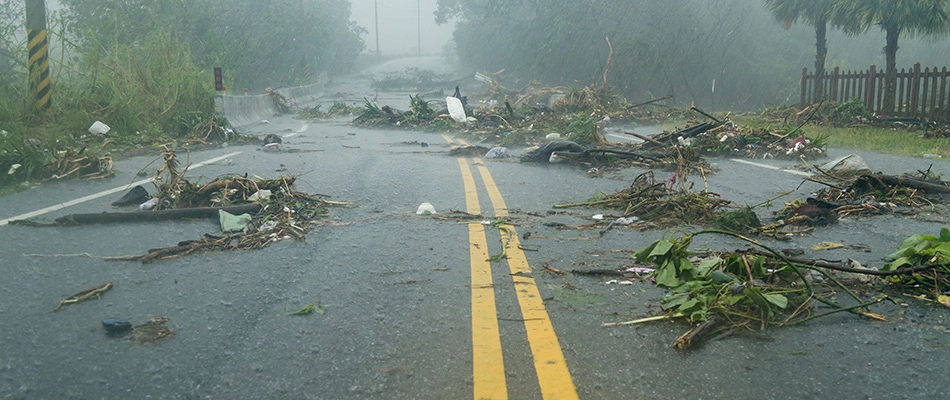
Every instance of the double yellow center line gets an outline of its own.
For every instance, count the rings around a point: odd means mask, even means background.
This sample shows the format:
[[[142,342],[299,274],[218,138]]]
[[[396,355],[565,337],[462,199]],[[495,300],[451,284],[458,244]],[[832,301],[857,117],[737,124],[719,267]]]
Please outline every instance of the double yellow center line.
[[[578,399],[577,393],[556,335],[525,256],[520,247],[517,231],[511,224],[502,224],[499,228],[505,250],[507,261],[522,314],[543,399]],[[470,239],[472,302],[473,386],[474,399],[508,399],[507,388],[495,300],[495,296],[485,229],[481,223],[472,223],[468,225]],[[503,218],[508,216],[507,207],[487,167],[477,158],[473,160],[488,194],[496,217]],[[466,197],[467,213],[482,214],[475,183],[469,163],[463,158],[458,158]],[[451,145],[453,139],[443,136]]]

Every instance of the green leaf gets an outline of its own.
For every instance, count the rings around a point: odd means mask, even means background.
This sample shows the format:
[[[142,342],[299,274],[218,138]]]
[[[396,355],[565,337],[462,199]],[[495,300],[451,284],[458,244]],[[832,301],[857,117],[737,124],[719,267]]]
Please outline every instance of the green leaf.
[[[682,284],[676,276],[675,268],[668,264],[665,264],[665,268],[664,265],[657,269],[656,273],[655,278],[657,285],[661,286],[670,287],[676,287]]]
[[[718,256],[709,259],[705,259],[700,261],[696,272],[700,275],[705,275],[709,274],[709,271],[718,266],[724,261]]]
[[[762,295],[768,302],[773,304],[783,309],[788,305],[788,299],[784,295],[778,294],[773,294],[763,293]]]
[[[767,271],[765,267],[765,257],[756,257],[753,263],[752,270],[754,277],[762,277],[767,275]]]
[[[647,258],[656,256],[660,256],[668,254],[673,247],[674,243],[669,240],[659,240],[647,256]]]
[[[661,299],[661,306],[664,310],[680,306],[688,300],[690,299],[689,293],[673,293],[665,295]]]
[[[907,257],[899,257],[892,262],[885,264],[882,268],[882,270],[887,271],[896,270],[905,266],[910,267],[914,266]]]
[[[950,229],[946,228],[942,228],[940,232],[940,236],[939,240],[942,242],[950,242]]]
[[[660,241],[656,241],[644,248],[635,253],[635,257],[638,261],[643,262],[647,261],[649,256]]]

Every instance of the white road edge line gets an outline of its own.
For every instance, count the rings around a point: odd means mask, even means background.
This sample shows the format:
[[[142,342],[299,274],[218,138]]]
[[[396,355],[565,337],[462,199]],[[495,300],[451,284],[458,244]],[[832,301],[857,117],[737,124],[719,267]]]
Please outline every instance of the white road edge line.
[[[642,140],[634,138],[629,136],[625,136],[614,134],[607,134],[607,136],[608,136],[624,140],[625,141],[635,142],[642,141]]]
[[[812,173],[794,170],[785,169],[778,167],[770,165],[763,164],[741,159],[731,159],[731,161],[737,162],[745,164],[759,167],[774,170],[780,171],[796,175],[809,177],[814,175]]]
[[[127,185],[118,187],[72,200],[52,206],[6,219],[0,220],[0,226],[7,225],[10,221],[30,218],[47,213],[92,200],[111,194],[125,190],[135,186],[151,182],[155,179],[153,178],[137,181]],[[199,163],[193,164],[188,167],[189,170],[201,167],[242,153],[238,151],[204,161]]]

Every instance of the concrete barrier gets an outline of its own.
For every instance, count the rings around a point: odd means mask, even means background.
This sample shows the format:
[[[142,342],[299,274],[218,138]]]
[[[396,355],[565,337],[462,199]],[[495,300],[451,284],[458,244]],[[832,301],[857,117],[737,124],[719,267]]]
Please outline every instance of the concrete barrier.
[[[259,95],[220,95],[215,97],[215,114],[226,118],[232,127],[237,128],[246,127],[272,117],[278,113],[276,108],[270,96],[265,94]],[[281,88],[277,90],[288,102],[291,107],[298,108],[316,102],[318,98],[324,94],[326,78],[325,73],[320,75],[318,83],[302,86]]]

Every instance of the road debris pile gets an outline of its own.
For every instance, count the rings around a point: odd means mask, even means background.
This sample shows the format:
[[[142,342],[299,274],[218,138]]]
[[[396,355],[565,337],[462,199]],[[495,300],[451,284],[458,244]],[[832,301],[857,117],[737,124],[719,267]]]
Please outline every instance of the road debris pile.
[[[90,154],[86,154],[86,148],[82,148],[78,151],[72,148],[55,152],[53,160],[43,167],[44,172],[41,176],[46,177],[44,181],[56,180],[75,179],[90,180],[110,177],[114,175],[114,171],[113,160],[109,154],[98,156]]]
[[[883,315],[873,312],[869,307],[886,300],[893,301],[886,294],[869,299],[858,295],[845,284],[836,271],[857,274],[902,276],[912,274],[911,270],[880,271],[822,261],[792,259],[758,242],[738,234],[716,230],[706,230],[680,236],[663,238],[636,252],[632,257],[641,263],[652,263],[656,268],[650,275],[657,285],[669,289],[659,302],[665,314],[625,322],[607,323],[602,326],[628,325],[674,318],[684,318],[694,326],[671,345],[679,349],[688,348],[707,338],[744,332],[764,331],[769,327],[796,325],[824,316],[841,312],[848,312],[874,320],[886,320]],[[753,247],[746,250],[696,257],[688,249],[694,237],[704,234],[729,235],[748,242]],[[831,309],[827,311],[820,311],[815,307],[820,302]]]
[[[827,140],[823,137],[806,138],[800,126],[787,130],[778,130],[770,128],[762,128],[740,125],[728,119],[720,120],[692,106],[692,110],[708,118],[706,122],[696,122],[680,130],[660,133],[645,141],[641,146],[647,150],[672,146],[688,147],[704,156],[713,157],[737,157],[767,159],[815,159],[824,157],[827,149]]]
[[[490,90],[485,107],[470,107],[467,96],[462,96],[457,86],[454,95],[433,100],[427,100],[430,96],[442,94],[418,94],[411,97],[410,110],[402,111],[367,99],[364,112],[353,121],[354,125],[376,127],[385,126],[432,131],[464,131],[506,146],[534,144],[542,141],[544,136],[552,132],[564,132],[565,138],[582,144],[596,142],[585,138],[595,138],[595,124],[599,121],[654,123],[672,118],[682,112],[672,108],[663,112],[643,111],[638,107],[649,105],[659,106],[666,97],[639,104],[630,104],[620,95],[609,89],[590,87],[575,89],[544,87],[534,82],[520,92],[504,91],[509,94],[496,100]],[[448,102],[451,98],[460,100],[464,109],[465,118],[452,118]]]
[[[579,203],[564,203],[553,206],[556,208],[563,208],[585,206],[595,206],[622,210],[619,214],[611,217],[622,218],[636,217],[640,222],[639,227],[669,227],[684,224],[711,224],[727,210],[737,207],[731,202],[722,198],[717,194],[708,191],[694,192],[682,188],[674,189],[677,175],[666,181],[657,181],[653,171],[648,171],[636,177],[630,187],[612,194],[602,194],[587,202]]]
[[[167,325],[169,318],[163,316],[149,318],[145,323],[138,325],[133,325],[129,321],[116,318],[107,318],[102,321],[102,326],[108,336],[114,338],[119,338],[129,336],[138,344],[155,344],[161,341],[171,338],[175,335],[175,331]]]
[[[909,290],[919,293],[923,298],[931,301],[935,300],[950,308],[950,296],[946,295],[950,289],[950,229],[942,228],[937,236],[917,234],[912,235],[905,239],[895,252],[888,256],[891,261],[883,266],[882,270],[887,272],[904,271],[910,271],[910,273],[890,275],[890,282],[897,284],[902,284]],[[929,295],[933,299],[926,299]]]
[[[299,119],[309,119],[330,118],[346,116],[352,116],[361,113],[363,109],[359,107],[352,106],[354,107],[347,106],[343,101],[334,101],[331,107],[325,111],[322,110],[322,105],[318,104],[313,106],[307,106],[299,110],[296,116]]]
[[[950,198],[950,183],[940,180],[940,176],[935,176],[929,171],[918,171],[912,174],[892,175],[874,173],[867,169],[839,173],[817,168],[827,181],[812,178],[808,180],[824,184],[826,187],[817,192],[814,196],[806,199],[807,204],[827,215],[829,220],[850,216],[868,216],[897,213],[907,215],[916,215],[924,208],[945,205]]]
[[[73,214],[57,218],[55,224],[43,224],[32,221],[14,221],[10,223],[31,226],[60,226],[125,222],[136,222],[191,218],[205,219],[214,218],[220,220],[222,235],[204,233],[198,239],[181,241],[175,246],[148,250],[147,254],[105,258],[109,260],[136,260],[146,262],[179,257],[198,252],[262,248],[274,242],[286,239],[304,240],[306,234],[328,214],[328,206],[350,204],[332,201],[295,190],[295,177],[280,176],[274,179],[252,178],[230,175],[217,178],[202,186],[183,177],[188,168],[180,169],[174,150],[165,147],[164,156],[165,163],[156,173],[158,190],[149,200],[138,207],[143,211],[112,213]]]

